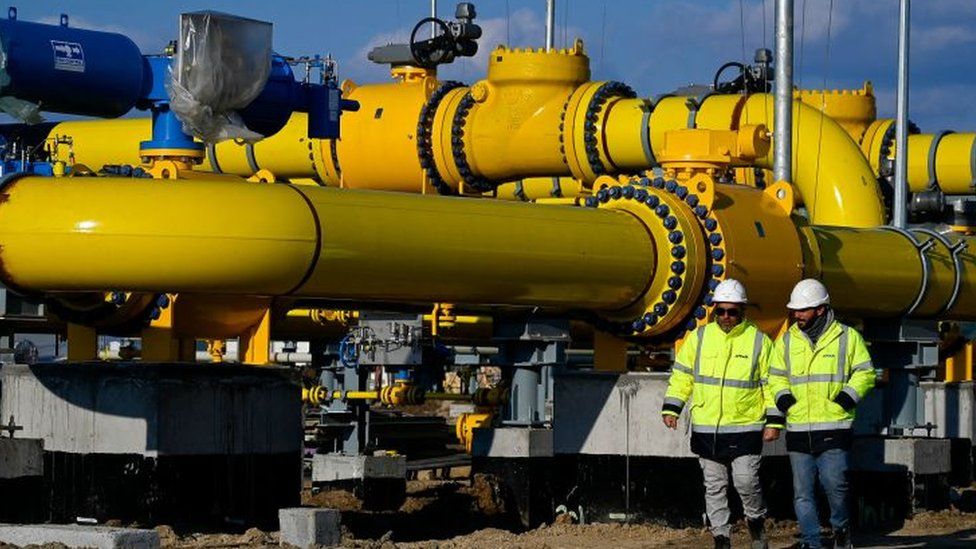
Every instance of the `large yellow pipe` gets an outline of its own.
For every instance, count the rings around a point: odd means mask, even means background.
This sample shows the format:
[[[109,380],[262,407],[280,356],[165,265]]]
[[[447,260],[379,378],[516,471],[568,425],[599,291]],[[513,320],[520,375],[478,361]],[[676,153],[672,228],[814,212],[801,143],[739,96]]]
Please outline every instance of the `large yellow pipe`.
[[[806,264],[806,276],[819,277],[830,290],[833,304],[846,313],[857,316],[894,316],[937,317],[941,319],[972,320],[976,312],[976,256],[976,238],[949,233],[941,235],[922,229],[903,231],[888,229],[863,230],[827,227],[811,227],[804,229],[815,260]]]
[[[78,178],[70,180],[25,176],[6,184],[0,209],[0,261],[4,283],[20,289],[51,292],[105,289],[220,294],[279,295],[372,301],[379,300],[552,306],[609,311],[629,308],[643,295],[654,270],[654,245],[643,222],[626,213],[463,199],[438,199],[417,195],[282,185],[254,185],[221,181],[158,181],[123,178]]]
[[[8,180],[0,192],[0,275],[7,286],[37,292],[114,290],[190,294],[315,297],[361,302],[433,302],[535,306],[598,312],[615,319],[641,318],[671,276],[673,245],[657,211],[623,195],[598,208],[564,207],[404,194],[208,180],[159,181],[124,178],[78,178],[69,180],[28,176]],[[918,229],[910,234],[886,230],[814,226],[795,233],[775,187],[764,191],[718,185],[713,206],[725,254],[719,257],[694,234],[691,206],[660,189],[649,189],[682,221],[685,273],[681,294],[696,300],[708,279],[689,275],[724,263],[726,272],[757,289],[763,317],[773,321],[799,269],[825,280],[841,313],[870,317],[921,316],[971,320],[976,318],[976,253],[976,238],[936,235]],[[697,306],[680,295],[673,308],[680,321]],[[704,180],[690,179],[690,188],[709,196]],[[784,248],[766,262],[767,246]]]

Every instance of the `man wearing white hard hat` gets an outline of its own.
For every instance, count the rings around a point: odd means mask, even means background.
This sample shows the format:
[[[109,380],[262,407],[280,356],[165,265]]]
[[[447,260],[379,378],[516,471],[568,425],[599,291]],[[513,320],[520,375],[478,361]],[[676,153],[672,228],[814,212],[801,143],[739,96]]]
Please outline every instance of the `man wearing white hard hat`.
[[[852,426],[857,404],[875,385],[875,371],[863,337],[854,329],[835,320],[827,290],[822,283],[814,279],[800,280],[793,290],[788,305],[793,323],[774,345],[769,368],[769,381],[778,409],[787,416],[786,441],[793,473],[794,505],[801,533],[801,547],[821,548],[820,525],[815,498],[815,486],[818,476],[828,501],[835,548],[852,547],[849,526],[847,471],[852,440]]]
[[[713,321],[690,333],[677,353],[662,409],[663,421],[668,428],[676,430],[679,416],[687,404],[690,409],[692,451],[699,456],[704,478],[706,513],[716,548],[730,547],[731,517],[726,492],[731,468],[733,484],[741,498],[754,549],[767,548],[764,524],[766,508],[759,480],[759,470],[763,442],[777,439],[784,419],[775,407],[771,392],[766,385],[771,341],[757,326],[745,317],[746,293],[742,283],[728,278],[715,288],[713,296]]]

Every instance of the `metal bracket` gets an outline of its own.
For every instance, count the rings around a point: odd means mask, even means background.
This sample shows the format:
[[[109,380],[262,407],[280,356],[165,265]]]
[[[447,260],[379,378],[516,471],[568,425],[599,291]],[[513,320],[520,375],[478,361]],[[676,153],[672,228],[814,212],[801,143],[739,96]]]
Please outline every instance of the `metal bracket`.
[[[23,426],[16,425],[14,421],[14,417],[15,416],[11,415],[7,424],[0,427],[0,431],[5,431],[8,433],[8,437],[12,439],[16,431],[20,431],[24,429]]]
[[[884,226],[880,229],[891,231],[901,235],[907,239],[917,249],[922,266],[922,281],[917,295],[912,303],[903,315],[907,317],[912,315],[926,296],[929,289],[929,283],[931,262],[926,254],[935,244],[935,238],[930,238],[923,242],[919,242],[912,233],[906,230],[892,226]]]
[[[953,307],[958,298],[961,287],[963,267],[961,253],[967,249],[968,245],[965,240],[960,240],[954,244],[947,239],[944,235],[930,229],[923,228],[913,229],[918,232],[923,233],[942,243],[949,250],[953,260],[954,266],[954,276],[953,289],[949,299],[943,307],[938,311],[937,315],[943,314]]]
[[[652,149],[650,136],[651,134],[650,119],[655,105],[648,101],[643,101],[640,106],[642,112],[640,133],[643,152],[650,167],[656,167],[658,164]]]
[[[686,101],[686,105],[689,109],[687,124],[687,129],[695,129],[697,126],[697,116],[700,109],[706,99],[715,93],[710,91],[694,98],[689,97]]]

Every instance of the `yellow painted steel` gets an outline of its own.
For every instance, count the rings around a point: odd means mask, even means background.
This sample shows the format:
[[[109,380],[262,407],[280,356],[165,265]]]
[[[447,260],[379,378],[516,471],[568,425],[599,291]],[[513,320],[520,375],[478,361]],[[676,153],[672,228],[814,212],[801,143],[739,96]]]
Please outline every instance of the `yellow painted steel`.
[[[749,299],[749,317],[768,333],[776,333],[783,321],[783,308],[793,287],[803,276],[803,260],[799,236],[790,215],[793,199],[788,185],[778,184],[759,192],[751,188],[737,185],[717,185],[713,216],[717,220],[722,240],[724,276],[746,282]]]
[[[3,270],[9,283],[54,292],[111,288],[126,291],[151,291],[223,294],[282,295],[297,287],[311,266],[318,244],[318,228],[305,199],[294,187],[283,185],[255,185],[217,181],[160,181],[125,178],[80,178],[64,179],[24,177],[1,189],[7,207],[0,219]]]
[[[827,225],[865,227],[879,226],[884,220],[884,212],[874,173],[857,146],[837,123],[805,104],[795,100],[793,117],[794,121],[793,135],[794,147],[793,178],[812,223]],[[767,94],[757,94],[744,98],[740,96],[713,96],[704,100],[695,118],[696,127],[706,129],[735,129],[742,125],[762,125],[773,127],[773,97]],[[651,141],[656,153],[664,143],[664,132],[687,126],[690,112],[686,97],[670,97],[662,99],[656,106],[650,120]],[[756,161],[758,167],[772,169],[772,156],[771,152]]]
[[[931,158],[932,148],[936,135],[929,133],[910,134],[908,140],[908,180],[910,191],[917,192],[932,190],[936,187],[946,194],[953,195],[966,195],[976,193],[976,172],[974,172],[974,149],[976,149],[976,133],[949,133],[942,136],[937,143],[934,158]],[[880,161],[883,156],[893,163],[897,153],[897,148],[891,133],[894,123],[893,119],[879,119],[872,123],[865,132],[860,144],[862,150],[870,162],[873,170],[878,174],[881,170]],[[882,155],[881,151],[883,146],[888,146],[888,154]]]
[[[62,122],[55,125],[49,134],[50,137],[70,137],[70,143],[59,141],[55,150],[58,157],[64,159],[73,156],[73,163],[81,163],[97,171],[107,164],[121,164],[138,165],[141,161],[139,154],[139,141],[151,139],[151,123],[149,118],[126,118],[124,119],[73,121]]]
[[[420,72],[398,82],[360,86],[350,81],[343,83],[344,97],[359,102],[359,111],[343,113],[342,137],[337,143],[341,172],[340,185],[345,188],[413,192],[420,192],[424,187],[425,175],[421,167],[417,149],[416,135],[421,108],[438,85],[436,77]],[[320,142],[324,148],[329,142]]]
[[[375,192],[344,193],[328,189],[302,189],[315,209],[324,239],[315,269],[297,293],[356,300],[402,300],[428,303],[432,297],[451,303],[494,303],[584,307],[595,310],[614,309],[628,305],[640,296],[654,267],[644,255],[652,245],[643,225],[635,219],[617,215],[589,215],[593,212],[576,208],[537,207],[533,205]]]
[[[497,186],[492,196],[499,199],[506,200],[532,201],[536,200],[563,197],[572,198],[586,193],[585,188],[582,182],[574,178],[562,176],[554,176],[550,177],[543,177],[525,178],[517,182],[504,183]]]
[[[275,339],[292,339],[337,340],[347,334],[353,321],[359,316],[357,311],[340,311],[321,309],[290,309],[283,315],[277,315],[272,321],[272,331]]]
[[[905,232],[887,229],[864,230],[826,227],[807,227],[801,230],[807,233],[806,244],[817,249],[812,251],[819,259],[816,266],[807,269],[805,275],[819,277],[830,290],[833,302],[846,313],[857,316],[881,317],[905,315],[951,319],[971,319],[976,310],[976,256],[967,250],[976,244],[976,239],[950,234],[938,235],[922,229]],[[953,248],[961,242],[967,246],[957,251],[954,258]],[[958,273],[959,289],[954,290]]]
[[[474,412],[472,413],[464,413],[459,416],[455,423],[456,437],[460,444],[465,447],[466,451],[470,453],[472,448],[473,440],[473,430],[480,428],[489,428],[494,418],[494,413],[490,412]]]
[[[973,160],[973,149],[976,144],[976,133],[953,133],[941,137],[936,145],[934,161],[934,165],[930,166],[931,149],[936,138],[935,134],[917,134],[909,136],[908,145],[908,186],[913,193],[937,188],[948,194],[973,194],[976,189],[974,185],[976,174],[972,172]],[[896,146],[892,145],[893,156],[898,154]],[[934,167],[934,174],[929,169]]]
[[[856,89],[828,90],[797,90],[793,93],[795,98],[827,115],[841,126],[850,136],[854,141],[859,142],[868,127],[876,118],[876,103],[872,84],[865,81],[861,88]]]
[[[655,265],[646,255],[654,247],[643,224],[632,216],[610,212],[461,199],[441,199],[396,193],[346,191],[283,185],[244,185],[222,181],[158,181],[123,178],[76,178],[67,183],[52,178],[24,177],[7,185],[0,211],[0,253],[5,281],[17,287],[51,292],[115,288],[124,290],[222,294],[324,296],[337,299],[429,302],[434,296],[448,302],[554,306],[607,310],[624,308],[641,298]]]
[[[462,179],[504,182],[537,176],[548,177],[571,176],[589,185],[601,174],[633,173],[651,167],[662,146],[664,132],[692,125],[708,129],[734,129],[747,124],[772,126],[772,96],[710,96],[691,117],[687,97],[668,97],[653,106],[645,99],[629,99],[619,87],[596,102],[596,95],[611,89],[602,82],[589,82],[589,60],[580,41],[570,49],[551,51],[498,47],[490,57],[487,77],[468,88],[461,87],[445,94],[432,118],[430,151],[437,172],[451,190],[462,188]],[[360,111],[344,115],[343,138],[337,142],[303,139],[306,115],[295,114],[283,132],[253,145],[253,162],[247,156],[248,147],[230,142],[217,145],[214,158],[222,171],[247,176],[264,167],[280,179],[315,177],[327,184],[351,188],[430,193],[433,189],[421,167],[416,134],[422,108],[439,82],[429,73],[416,70],[393,71],[397,82],[359,86],[345,82],[346,96],[360,103]],[[794,116],[794,181],[814,223],[866,227],[879,225],[884,217],[874,175],[842,127],[798,99]],[[104,163],[135,163],[135,143],[149,132],[146,122],[117,121],[59,124],[61,133],[73,134],[78,161],[96,167]],[[820,107],[839,116],[849,129],[862,124],[873,97],[867,87],[855,92],[810,92],[800,98],[821,103]],[[502,198],[519,198],[514,184],[498,193]],[[756,162],[759,168],[771,168],[771,154]],[[71,124],[102,124],[105,129],[99,129]],[[642,139],[649,132],[650,152]],[[464,193],[481,191],[465,188]]]

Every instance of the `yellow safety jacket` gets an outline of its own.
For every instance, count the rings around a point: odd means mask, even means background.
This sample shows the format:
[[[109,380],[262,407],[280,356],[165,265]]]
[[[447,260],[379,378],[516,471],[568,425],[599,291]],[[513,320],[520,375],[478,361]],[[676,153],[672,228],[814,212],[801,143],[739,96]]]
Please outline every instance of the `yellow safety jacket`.
[[[813,346],[807,335],[794,324],[774,344],[769,370],[769,381],[777,406],[787,415],[787,446],[790,451],[817,453],[833,448],[850,448],[856,404],[874,387],[876,374],[866,345],[860,332],[833,320]]]
[[[691,450],[700,456],[733,458],[741,455],[762,453],[762,429],[767,425],[781,429],[783,422],[782,414],[775,407],[771,392],[765,387],[768,375],[768,358],[771,351],[771,341],[755,324],[746,319],[726,334],[715,321],[700,327],[689,335],[676,356],[662,408],[662,414],[678,416],[689,401],[692,429]]]

